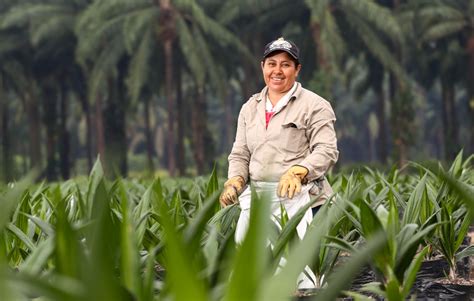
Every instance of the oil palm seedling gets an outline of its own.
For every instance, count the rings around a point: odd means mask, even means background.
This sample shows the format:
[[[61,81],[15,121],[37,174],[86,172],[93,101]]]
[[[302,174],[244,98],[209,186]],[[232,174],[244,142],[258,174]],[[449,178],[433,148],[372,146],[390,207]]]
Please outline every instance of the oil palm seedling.
[[[382,231],[386,238],[386,242],[380,252],[376,253],[371,261],[371,265],[376,275],[378,282],[366,284],[363,289],[379,295],[390,300],[405,300],[409,295],[417,273],[428,247],[419,250],[425,236],[434,230],[437,224],[433,222],[434,215],[425,223],[420,225],[412,221],[409,217],[416,215],[414,203],[420,202],[413,194],[409,199],[401,220],[399,216],[399,208],[394,200],[389,200],[387,204],[379,203],[375,209],[366,201],[360,198],[354,203],[347,203],[351,210],[346,210],[346,214],[363,240],[370,239],[375,232]],[[348,251],[353,251],[355,247],[340,240],[333,241]]]
[[[444,257],[448,264],[449,270],[447,277],[450,281],[455,281],[459,276],[457,269],[457,262],[463,258],[474,254],[474,246],[471,245],[461,248],[469,230],[469,227],[473,220],[473,216],[469,209],[469,200],[473,200],[471,196],[464,195],[456,190],[460,186],[464,188],[461,191],[469,190],[474,176],[471,166],[474,156],[472,155],[463,161],[463,152],[461,151],[446,172],[440,164],[436,169],[415,165],[426,172],[430,175],[431,189],[439,188],[431,193],[436,196],[435,197],[436,216],[439,226],[434,234],[428,237],[429,244]]]

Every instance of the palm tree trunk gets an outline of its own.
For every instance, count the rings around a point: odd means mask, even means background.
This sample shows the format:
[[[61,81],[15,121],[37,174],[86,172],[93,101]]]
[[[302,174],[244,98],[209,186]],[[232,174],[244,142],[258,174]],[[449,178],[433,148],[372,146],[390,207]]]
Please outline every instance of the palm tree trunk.
[[[46,87],[44,90],[43,111],[44,113],[44,121],[46,129],[46,156],[47,160],[46,165],[46,178],[50,181],[57,180],[57,163],[56,159],[57,131],[56,132],[57,126],[57,96],[55,90],[51,87]]]
[[[67,94],[64,85],[61,85],[60,103],[59,114],[59,129],[58,127],[59,135],[59,149],[60,169],[60,173],[63,180],[69,179],[70,175],[70,141],[69,132],[67,128],[67,118],[68,114],[67,110],[67,100],[66,96]]]
[[[176,69],[176,101],[178,110],[177,113],[177,138],[178,136],[177,145],[177,164],[178,172],[180,176],[185,176],[185,148],[184,144],[185,132],[185,121],[186,107],[183,103],[182,86],[181,66],[178,65]]]
[[[468,153],[474,153],[474,31],[472,31],[469,37],[467,45],[467,50],[469,59],[468,64],[468,85],[467,83],[468,89],[468,108],[470,123],[469,125],[471,130],[467,131],[470,133],[470,139],[468,149]]]
[[[257,84],[261,79],[261,75],[254,70],[256,70],[253,64],[248,63],[246,60],[243,60],[242,69],[243,67],[243,74],[245,74],[245,80],[239,81],[240,85],[241,92],[243,96],[242,103],[244,103],[256,92],[258,88]],[[260,53],[263,41],[260,34],[257,32],[252,32],[250,36],[247,35],[243,37],[243,43],[251,47],[255,53]]]
[[[33,95],[32,89],[30,88],[25,92],[24,97],[25,109],[28,121],[29,145],[30,168],[41,168],[41,155],[40,132],[40,121],[39,108],[37,99]]]
[[[105,110],[107,113],[104,117],[104,124],[106,161],[106,171],[107,175],[113,178],[120,176],[126,177],[127,173],[127,152],[126,129],[126,103],[124,98],[125,93],[121,79],[114,80],[109,78],[109,96],[106,103]]]
[[[164,42],[165,60],[165,93],[167,101],[168,115],[168,142],[167,146],[168,154],[168,168],[170,176],[175,176],[175,132],[174,127],[175,117],[174,102],[172,92],[173,63],[172,40],[168,40]]]
[[[1,129],[1,135],[2,151],[1,166],[3,166],[3,170],[0,171],[3,175],[3,182],[10,182],[13,178],[13,162],[11,159],[12,156],[11,151],[10,135],[9,126],[9,122],[8,105],[4,98],[3,87],[3,79],[0,75],[0,107]]]
[[[376,114],[378,118],[379,124],[379,133],[377,138],[377,156],[379,161],[384,164],[387,160],[388,155],[387,148],[387,135],[385,109],[385,97],[383,89],[382,80],[379,84],[378,82],[375,87],[376,101]]]
[[[147,96],[144,100],[145,130],[146,148],[147,158],[148,165],[147,163],[147,168],[151,176],[154,172],[153,153],[154,153],[153,148],[153,144],[151,128],[150,115],[150,101],[148,97]]]
[[[104,127],[102,98],[100,94],[98,94],[95,103],[95,128],[96,136],[97,152],[99,155],[102,166],[105,167],[105,138]]]
[[[395,139],[394,143],[397,149],[398,155],[398,163],[400,168],[405,165],[407,161],[408,155],[408,148],[405,137],[410,133],[406,132],[406,134],[403,129],[409,121],[405,117],[402,112],[410,110],[403,107],[403,96],[399,97],[404,93],[404,89],[401,84],[399,79],[397,79],[395,75],[391,73],[390,78],[390,92],[392,104],[392,113],[392,129],[393,135]],[[399,45],[392,45],[392,49],[396,58],[397,58],[399,62],[402,62],[402,58],[401,49]],[[400,6],[400,0],[393,0],[392,4],[394,13],[395,11],[397,14]]]
[[[86,121],[86,154],[88,166],[88,170],[92,169],[94,154],[93,156],[92,134],[92,127],[93,127],[91,115],[91,109],[88,100],[87,100],[85,95],[80,95],[79,98]]]
[[[167,146],[168,158],[168,169],[170,176],[175,176],[175,133],[174,128],[175,114],[174,105],[175,105],[172,92],[173,70],[173,42],[175,38],[176,31],[175,28],[174,11],[170,0],[154,0],[159,5],[160,11],[160,21],[159,19],[160,29],[158,39],[163,41],[165,65],[165,96],[167,100],[168,116],[168,142]]]
[[[389,85],[391,101],[391,121],[392,135],[394,140],[394,144],[398,158],[398,164],[400,168],[406,164],[408,156],[407,138],[410,134],[411,130],[409,126],[408,114],[410,110],[409,105],[406,100],[404,94],[406,93],[395,75],[390,74],[390,83]]]
[[[442,92],[442,117],[443,125],[445,157],[446,160],[453,160],[459,150],[458,129],[456,114],[455,109],[455,91],[454,84],[444,79],[441,80]]]
[[[192,117],[192,126],[193,152],[198,175],[203,175],[205,168],[204,138],[205,124],[206,121],[204,109],[203,89],[198,87],[196,90],[196,98],[193,102]]]
[[[321,24],[318,22],[312,22],[311,25],[312,36],[316,51],[316,56],[317,68],[315,73],[313,73],[313,76],[322,76],[318,81],[318,89],[317,93],[325,97],[331,97],[332,74],[331,65],[330,61],[325,49],[321,40]],[[334,106],[337,104],[334,101],[332,104]]]
[[[225,112],[225,123],[223,126],[225,129],[225,137],[226,135],[224,142],[225,143],[223,152],[229,153],[231,149],[234,140],[235,134],[234,128],[236,128],[235,123],[232,104],[233,91],[229,86],[228,92],[226,93],[224,106]]]

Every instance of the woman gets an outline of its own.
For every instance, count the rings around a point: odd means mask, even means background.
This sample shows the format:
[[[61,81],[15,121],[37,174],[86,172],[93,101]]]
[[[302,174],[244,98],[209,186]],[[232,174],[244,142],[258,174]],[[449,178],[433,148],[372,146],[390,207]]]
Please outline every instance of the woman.
[[[336,134],[334,129],[335,115],[328,101],[316,94],[304,88],[296,80],[301,68],[299,60],[299,49],[293,42],[280,38],[266,45],[261,63],[262,74],[266,85],[261,92],[254,95],[244,104],[239,114],[237,131],[232,150],[228,158],[229,163],[228,178],[224,185],[224,189],[220,197],[221,206],[226,206],[239,201],[242,211],[236,231],[236,241],[242,241],[248,222],[248,210],[250,206],[250,188],[244,189],[250,180],[259,190],[274,190],[272,202],[279,205],[271,207],[278,211],[280,203],[284,204],[289,217],[310,201],[310,193],[322,196],[314,204],[315,208],[321,205],[331,193],[331,189],[325,178],[326,171],[337,161],[338,155]],[[312,217],[310,209],[298,227],[300,238],[304,233],[308,222]]]

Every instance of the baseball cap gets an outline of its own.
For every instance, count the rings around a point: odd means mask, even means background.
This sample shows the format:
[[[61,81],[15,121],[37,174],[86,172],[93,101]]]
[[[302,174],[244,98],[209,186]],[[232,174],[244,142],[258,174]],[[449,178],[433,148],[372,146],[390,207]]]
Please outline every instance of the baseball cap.
[[[278,39],[271,42],[266,45],[264,51],[263,58],[265,58],[271,53],[275,51],[284,51],[291,55],[294,59],[299,60],[299,50],[297,46],[291,41],[290,40],[286,40],[282,37],[278,38]]]

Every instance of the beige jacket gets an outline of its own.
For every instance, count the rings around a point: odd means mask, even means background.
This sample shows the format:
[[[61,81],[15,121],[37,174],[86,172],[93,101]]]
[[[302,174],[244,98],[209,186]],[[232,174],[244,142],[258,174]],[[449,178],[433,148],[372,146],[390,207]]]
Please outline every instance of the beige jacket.
[[[328,170],[338,159],[337,141],[334,127],[335,115],[328,101],[316,94],[302,87],[298,82],[297,87],[288,104],[271,118],[266,130],[265,125],[265,99],[267,91],[267,86],[261,92],[254,95],[243,105],[239,115],[236,137],[232,150],[228,158],[229,162],[228,177],[242,176],[245,180],[273,182],[279,181],[280,177],[293,165],[300,165],[305,167],[310,171],[305,179],[309,182],[323,179]],[[324,194],[329,195],[333,192],[325,179],[318,186],[323,189]],[[323,198],[318,203],[324,202]]]

